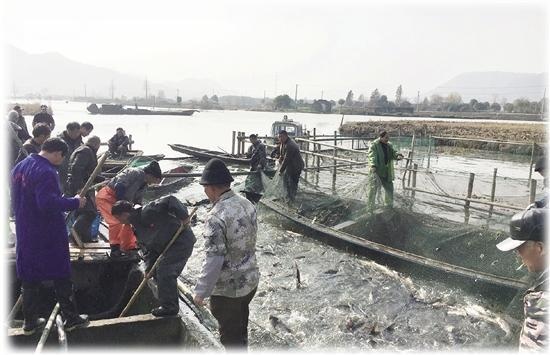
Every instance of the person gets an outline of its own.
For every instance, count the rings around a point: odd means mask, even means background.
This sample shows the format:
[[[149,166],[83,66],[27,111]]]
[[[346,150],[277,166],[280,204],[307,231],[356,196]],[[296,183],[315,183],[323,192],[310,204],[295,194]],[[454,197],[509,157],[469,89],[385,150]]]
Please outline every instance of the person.
[[[546,157],[540,157],[537,161],[534,167],[534,171],[537,172],[544,178],[543,182],[545,189],[547,185],[546,162]],[[549,192],[545,190],[540,197],[540,194],[535,201],[527,207],[528,209],[533,208],[548,208]]]
[[[249,137],[251,144],[248,150],[246,156],[250,159],[250,170],[255,171],[259,169],[263,170],[266,166],[267,161],[266,154],[266,148],[264,144],[259,140],[257,134],[251,134]]]
[[[53,131],[55,127],[55,122],[52,115],[48,112],[48,106],[44,104],[40,106],[40,112],[33,117],[32,126],[34,127],[36,124],[41,123],[45,123],[49,126],[51,131]]]
[[[527,290],[524,296],[524,319],[519,341],[520,350],[545,350],[548,345],[548,307],[549,303],[548,282],[548,267],[546,260],[547,252],[545,238],[548,219],[548,208],[534,208],[514,214],[510,222],[510,237],[496,245],[500,251],[515,251],[521,259],[522,264],[526,266],[529,272],[539,273],[538,277],[533,286]]]
[[[234,193],[230,186],[233,179],[225,164],[215,157],[206,164],[200,181],[208,198],[213,205],[205,220],[204,232],[206,256],[202,267],[202,271],[194,290],[194,302],[200,305],[204,305],[204,300],[210,296],[210,308],[214,317],[218,320],[221,343],[227,347],[246,347],[248,342],[248,328],[249,304],[254,296],[256,291],[260,276],[255,253],[256,248],[257,228],[256,211],[254,205],[246,199]]]
[[[93,124],[87,121],[85,121],[80,125],[80,129],[81,137],[86,137],[89,135],[90,135],[94,128]]]
[[[33,127],[33,132],[32,130],[33,137],[27,140],[23,145],[18,157],[16,161],[17,163],[21,161],[29,155],[33,153],[37,154],[40,152],[42,144],[50,137],[51,131],[48,125],[41,123]]]
[[[8,114],[7,128],[10,141],[9,147],[10,151],[8,159],[9,159],[9,169],[13,168],[20,153],[27,136],[21,128],[12,121],[16,119],[17,112],[12,110]]]
[[[124,129],[120,127],[116,129],[116,133],[113,137],[109,139],[108,143],[109,151],[113,156],[123,156],[127,154],[129,143],[129,139],[126,135]]]
[[[79,194],[92,174],[98,163],[96,155],[101,143],[100,137],[95,136],[91,136],[84,145],[77,148],[72,154],[69,160],[68,169],[68,178],[65,191],[65,195],[70,196]],[[97,210],[95,204],[95,193],[93,189],[89,189],[85,195],[87,199],[87,203],[84,207],[77,210],[75,214],[75,221],[73,227],[75,231],[83,242],[97,242],[97,236],[92,235],[91,228],[93,222],[97,216]]]
[[[55,166],[60,164],[68,150],[67,146],[60,138],[51,138],[45,141],[39,154],[32,154],[16,165],[11,173],[12,206],[15,213],[16,237],[16,268],[17,276],[22,284],[22,293],[24,324],[23,329],[25,334],[32,334],[44,326],[46,320],[38,317],[37,311],[40,306],[39,287],[42,282],[53,280],[55,295],[64,319],[64,330],[68,331],[88,324],[87,315],[79,315],[76,310],[71,280],[71,267],[67,232],[65,222],[64,212],[74,210],[85,205],[87,198],[63,198],[59,186],[58,175]]]
[[[403,155],[397,152],[389,142],[389,137],[388,132],[384,131],[379,134],[379,137],[372,142],[368,154],[368,164],[370,168],[370,183],[368,199],[368,207],[371,212],[374,209],[375,201],[380,182],[385,191],[385,203],[388,207],[393,205],[393,184],[394,174],[393,161],[403,159]]]
[[[64,160],[58,169],[62,191],[65,191],[68,177],[68,169],[69,161],[70,157],[75,150],[82,144],[82,139],[80,133],[80,123],[72,121],[68,123],[65,130],[58,135],[58,138],[62,139],[68,146],[68,152]]]
[[[158,162],[153,161],[143,169],[137,168],[129,168],[123,171],[110,180],[110,182],[99,191],[96,197],[96,203],[101,215],[107,223],[109,228],[109,241],[111,248],[111,256],[116,258],[124,256],[129,252],[137,248],[136,238],[131,226],[120,223],[111,213],[112,207],[116,201],[125,200],[133,204],[141,204],[145,190],[147,185],[153,184],[157,184],[161,181],[162,175]]]
[[[145,262],[149,271],[182,224],[189,224],[189,217],[187,209],[176,197],[169,195],[148,203],[144,207],[135,208],[129,201],[121,200],[116,202],[111,209],[111,213],[120,223],[133,226],[137,241],[145,256]],[[175,241],[165,253],[154,274],[158,289],[158,297],[160,306],[152,309],[151,313],[155,316],[160,317],[177,315],[179,311],[179,306],[177,280],[192,253],[196,239],[191,228],[187,226],[180,232]]]
[[[23,141],[24,141],[31,138],[28,129],[25,119],[22,113],[23,109],[20,105],[16,105],[13,107],[13,111],[17,113],[17,116],[14,115],[10,116],[10,121],[11,121],[16,124],[21,128],[23,132],[26,137]]]
[[[278,136],[280,143],[280,151],[279,164],[280,162],[279,174],[283,175],[283,180],[287,195],[287,197],[290,201],[294,201],[297,191],[297,189],[301,172],[304,167],[304,162],[301,156],[299,146],[290,138],[285,130],[281,130]]]

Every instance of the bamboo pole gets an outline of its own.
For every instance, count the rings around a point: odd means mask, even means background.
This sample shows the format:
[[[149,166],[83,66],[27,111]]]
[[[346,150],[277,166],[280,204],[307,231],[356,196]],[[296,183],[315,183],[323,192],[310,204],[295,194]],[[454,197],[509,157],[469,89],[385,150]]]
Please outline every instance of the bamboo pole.
[[[236,131],[232,131],[232,149],[231,154],[234,155],[235,153],[235,149],[236,135]]]
[[[61,347],[62,352],[67,352],[68,348],[66,333],[64,329],[63,321],[61,315],[57,314],[55,319],[57,331],[58,333],[58,341]]]
[[[332,149],[336,146],[336,149],[342,150],[343,151],[347,151],[355,153],[364,153],[364,151],[354,149],[346,148],[341,146],[337,146],[336,145],[337,139],[334,139],[334,145],[323,143],[317,143],[319,142],[315,143],[320,146],[324,146],[329,148]],[[297,141],[305,142],[309,140],[310,142],[314,142],[313,141],[308,139],[302,138],[296,138]]]
[[[469,207],[470,205],[470,201],[472,194],[474,181],[475,175],[474,173],[470,173],[468,185],[467,195],[467,199],[464,206],[465,212],[465,223],[468,224],[470,215]]]
[[[535,179],[531,179],[530,182],[530,198],[529,203],[531,204],[535,202],[536,194],[537,182]]]
[[[494,202],[496,189],[496,183],[497,173],[498,169],[494,167],[492,184],[491,193],[491,197],[490,201],[493,202]],[[490,205],[489,210],[489,220],[492,216],[494,206],[492,205]]]
[[[241,146],[241,154],[246,154],[245,148],[245,144],[246,136],[245,132],[240,132],[242,133]]]
[[[534,141],[532,144],[531,154],[530,165],[528,180],[528,185],[529,187],[532,177],[532,172],[534,163],[534,159],[536,144]]]
[[[35,350],[35,353],[40,353],[43,349],[43,348],[51,330],[51,328],[59,311],[60,307],[59,303],[56,303],[56,304],[52,311],[45,327],[43,331],[40,339]]]
[[[495,140],[494,140],[477,139],[460,137],[447,136],[432,136],[433,139],[455,140],[460,141],[473,141],[477,142],[494,143],[498,144],[517,145],[522,145],[524,146],[530,144],[526,142],[505,141]]]
[[[428,139],[428,148],[427,165],[427,170],[431,169],[430,168],[431,149],[431,136],[429,136]]]
[[[308,173],[309,159],[309,155],[307,154],[305,154],[305,165],[304,174],[304,178],[307,182],[308,178]],[[306,151],[310,152],[309,151],[309,131],[307,131],[306,136],[307,136],[306,147],[305,145]]]
[[[197,208],[195,207],[191,212],[188,217],[188,223],[182,223],[162,252],[157,259],[138,287],[134,293],[126,306],[120,314],[118,318],[124,317],[130,308],[134,303],[149,279],[152,277],[156,269],[166,253],[178,237],[189,224],[193,216],[195,215]]]
[[[413,188],[411,196],[414,200],[415,196],[415,190],[414,190],[416,187],[417,174],[418,164],[414,163],[413,166],[414,172],[413,170],[412,177],[412,188]]]
[[[13,307],[7,317],[8,323],[11,322],[21,307],[22,303],[22,294],[20,294]]]
[[[334,131],[334,140],[333,159],[333,164],[336,165],[337,148],[336,146],[337,144],[337,140],[336,142],[337,136],[338,131]],[[332,188],[333,194],[336,190],[336,184],[337,170],[336,166],[333,168],[332,179]]]

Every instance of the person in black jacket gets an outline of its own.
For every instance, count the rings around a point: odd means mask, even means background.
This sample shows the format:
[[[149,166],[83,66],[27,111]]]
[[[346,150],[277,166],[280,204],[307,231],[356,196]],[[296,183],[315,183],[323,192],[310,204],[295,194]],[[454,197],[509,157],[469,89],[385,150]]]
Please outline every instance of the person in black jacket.
[[[33,117],[32,126],[34,127],[36,124],[41,123],[45,123],[50,127],[51,131],[53,131],[55,127],[55,122],[52,115],[48,113],[48,109],[47,105],[41,105],[40,108],[41,111]]]
[[[80,124],[77,122],[69,122],[66,126],[66,130],[59,134],[58,138],[62,139],[68,146],[69,150],[63,162],[58,168],[61,190],[65,191],[66,186],[68,177],[68,172],[69,160],[72,154],[78,147],[82,145],[82,138],[80,134]]]
[[[116,129],[116,133],[113,137],[109,139],[108,144],[109,149],[110,153],[114,156],[122,156],[126,155],[129,145],[129,139],[126,135],[124,129],[120,127]]]
[[[293,140],[288,137],[288,133],[284,130],[281,130],[278,136],[280,143],[280,154],[279,161],[280,165],[279,172],[283,176],[283,180],[287,195],[287,196],[290,201],[294,201],[297,191],[300,174],[304,167],[304,162],[301,156],[299,146]]]
[[[96,136],[91,136],[84,145],[77,148],[72,154],[69,160],[68,171],[68,178],[65,190],[65,196],[73,196],[79,194],[97,165],[97,152],[101,143],[100,138]],[[96,242],[98,237],[91,234],[91,226],[97,215],[97,208],[95,202],[95,192],[91,188],[85,195],[87,201],[86,205],[75,212],[75,222],[73,227],[83,242]]]
[[[111,211],[112,215],[124,224],[131,224],[134,229],[139,246],[144,252],[146,265],[149,270],[172,238],[182,223],[189,223],[189,216],[186,208],[175,196],[166,196],[149,203],[142,207],[136,208],[129,201],[121,200],[114,204]],[[177,280],[192,252],[196,239],[191,228],[187,226],[180,234],[161,260],[156,270],[155,277],[157,283],[160,306],[150,312],[158,317],[177,315],[179,311]]]

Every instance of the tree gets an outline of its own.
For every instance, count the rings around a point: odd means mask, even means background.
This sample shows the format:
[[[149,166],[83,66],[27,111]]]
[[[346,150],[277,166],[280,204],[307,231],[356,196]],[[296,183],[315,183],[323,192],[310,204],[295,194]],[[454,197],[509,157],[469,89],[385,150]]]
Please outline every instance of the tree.
[[[475,108],[478,103],[479,102],[475,99],[471,99],[469,103],[469,107],[470,106],[472,110],[475,110]]]
[[[364,95],[362,94],[360,94],[359,98],[358,96],[358,101],[364,102],[365,100]]]
[[[401,105],[402,89],[402,85],[399,85],[396,91],[395,101],[395,105],[399,107]]]
[[[511,103],[505,103],[503,107],[504,111],[508,113],[512,113],[514,110],[514,105]]]
[[[490,107],[491,109],[492,110],[496,112],[500,112],[501,110],[501,105],[499,103],[495,102],[493,102]]]
[[[380,98],[380,94],[377,88],[371,93],[370,100],[370,101],[376,103]]]
[[[353,99],[354,95],[352,91],[353,90],[350,90],[347,95],[345,101],[346,106],[352,106],[353,104]]]
[[[211,101],[217,104],[219,103],[218,97],[217,95],[213,95],[210,99],[211,99]]]
[[[430,97],[430,102],[434,109],[438,110],[442,108],[441,107],[443,103],[443,97],[437,94],[435,94]]]
[[[340,106],[340,114],[341,112],[342,106],[346,101],[344,99],[340,99],[339,98],[338,103]]]
[[[458,105],[462,103],[462,99],[460,95],[460,94],[453,92],[448,95],[446,99],[447,103],[451,104]]]
[[[285,94],[286,95],[280,95],[276,97],[275,98],[273,102],[274,108],[277,109],[288,109],[292,107],[293,107],[293,101],[289,96]]]

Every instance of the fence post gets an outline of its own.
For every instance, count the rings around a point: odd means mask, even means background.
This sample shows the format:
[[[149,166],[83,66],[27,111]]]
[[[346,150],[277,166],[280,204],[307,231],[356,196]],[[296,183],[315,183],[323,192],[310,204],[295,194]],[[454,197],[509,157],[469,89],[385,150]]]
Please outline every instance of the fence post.
[[[236,135],[236,131],[232,131],[232,155],[235,155],[235,149]]]
[[[309,165],[309,154],[308,155],[306,152],[305,157],[305,166],[306,168],[304,174],[304,178],[307,182],[308,176],[308,169],[307,169]],[[310,142],[309,143],[310,135],[308,130],[306,133],[307,140],[308,140],[305,145],[306,151],[309,153],[309,146]]]
[[[474,173],[470,173],[468,185],[467,198],[468,199],[470,199],[472,195],[474,181],[475,175]],[[468,224],[470,215],[470,209],[469,211],[470,201],[466,200],[464,208],[465,208],[465,223]]]
[[[414,200],[415,196],[415,194],[416,182],[417,174],[418,164],[414,163],[416,164],[413,164],[413,168],[412,181],[412,191],[411,196]]]
[[[336,178],[337,170],[336,163],[336,159],[333,159],[333,165],[334,163],[332,178],[332,190],[334,194],[336,190]],[[337,145],[337,131],[334,131],[334,141],[333,158],[336,158],[337,154],[336,143]]]
[[[246,136],[245,132],[241,132],[242,135],[240,136],[242,137],[241,140],[241,154],[245,155],[245,136]]]
[[[130,150],[132,150],[132,145],[134,142],[132,138],[132,134],[129,134],[128,139],[129,137],[129,141],[128,148]]]
[[[531,179],[530,182],[530,198],[529,203],[531,204],[535,202],[536,194],[537,181],[535,179]]]
[[[496,185],[496,180],[498,168],[494,168],[492,184],[491,193],[491,202],[494,202],[495,197]],[[492,214],[494,206],[492,205],[490,205],[489,210],[489,220],[492,216]]]
[[[430,168],[430,164],[431,150],[431,136],[432,135],[428,136],[428,148],[427,165],[427,170],[431,169]]]
[[[532,175],[533,166],[534,162],[534,158],[535,152],[536,144],[537,143],[533,142],[532,147],[531,157],[530,164],[529,174],[528,181],[528,186],[529,186],[531,181]]]

